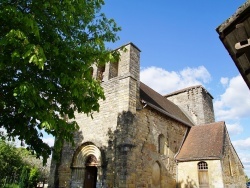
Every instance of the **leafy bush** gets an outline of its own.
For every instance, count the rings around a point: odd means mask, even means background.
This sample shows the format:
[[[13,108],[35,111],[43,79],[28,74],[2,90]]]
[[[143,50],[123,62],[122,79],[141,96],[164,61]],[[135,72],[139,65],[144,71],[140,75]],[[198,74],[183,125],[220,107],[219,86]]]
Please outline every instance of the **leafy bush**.
[[[0,140],[0,187],[9,182],[13,182],[18,179],[21,173],[23,162],[19,154],[14,145],[7,142],[3,140]]]
[[[38,158],[28,150],[24,148],[16,148],[14,144],[4,140],[0,140],[0,188],[11,187],[9,188],[16,187],[25,188],[32,187],[36,187],[36,185],[39,181],[44,182],[48,178],[49,174],[49,165],[43,166],[42,160]],[[20,184],[19,185],[14,184]]]
[[[5,188],[19,188],[19,185],[15,184],[8,184],[3,187]]]
[[[22,188],[28,188],[28,187],[29,181],[28,183],[29,177],[29,173],[30,169],[26,166],[24,166],[22,170],[22,171],[19,183],[19,187]]]
[[[36,187],[36,186],[39,181],[39,177],[40,175],[38,170],[35,166],[35,168],[33,168],[30,170],[29,177],[29,183],[28,187],[32,188],[35,187]]]
[[[39,178],[40,174],[38,169],[36,167],[32,168],[25,166],[24,165],[20,179],[19,186],[21,188],[32,188],[36,187],[38,182],[39,182]]]

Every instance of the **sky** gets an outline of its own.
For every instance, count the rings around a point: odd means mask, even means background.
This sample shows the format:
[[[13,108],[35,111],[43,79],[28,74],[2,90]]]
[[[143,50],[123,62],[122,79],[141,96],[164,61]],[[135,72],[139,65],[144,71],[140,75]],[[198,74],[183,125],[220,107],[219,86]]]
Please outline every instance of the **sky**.
[[[250,176],[250,91],[240,75],[238,70],[228,53],[221,42],[217,33],[216,28],[232,15],[236,12],[237,8],[241,6],[246,1],[242,0],[211,0],[207,1],[199,0],[186,1],[182,0],[177,1],[155,0],[106,0],[102,10],[108,18],[113,18],[118,25],[122,27],[122,31],[118,33],[120,40],[113,44],[108,44],[111,49],[115,49],[132,41],[141,51],[140,64],[141,62],[141,81],[160,93],[165,94],[190,86],[199,85],[203,85],[215,99],[213,101],[216,121],[225,121],[232,143],[236,150],[245,168],[246,175]]]

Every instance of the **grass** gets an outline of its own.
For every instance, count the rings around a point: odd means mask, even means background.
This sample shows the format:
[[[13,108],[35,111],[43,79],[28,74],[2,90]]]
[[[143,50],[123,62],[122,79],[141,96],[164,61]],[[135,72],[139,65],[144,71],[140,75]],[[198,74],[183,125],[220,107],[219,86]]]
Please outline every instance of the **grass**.
[[[19,188],[19,185],[17,184],[7,184],[3,187],[6,188]]]

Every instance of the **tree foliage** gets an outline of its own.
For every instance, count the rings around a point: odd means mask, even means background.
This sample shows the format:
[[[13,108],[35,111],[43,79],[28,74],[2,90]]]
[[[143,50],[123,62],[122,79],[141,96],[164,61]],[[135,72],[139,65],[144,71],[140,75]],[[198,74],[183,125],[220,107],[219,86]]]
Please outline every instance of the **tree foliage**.
[[[21,188],[28,188],[29,184],[29,180],[28,182],[29,178],[29,173],[30,169],[28,167],[24,166],[23,165],[22,172],[20,177],[19,186]]]
[[[29,151],[24,148],[16,148],[16,147],[13,143],[6,141],[0,139],[0,187],[4,187],[7,183],[11,184],[12,183],[19,183],[20,186],[25,188],[30,187],[36,187],[37,182],[43,182],[47,180],[49,175],[49,162],[48,165],[44,166],[42,160],[38,158]]]
[[[22,169],[22,160],[19,154],[19,153],[14,146],[14,145],[4,142],[6,141],[0,140],[0,187],[6,183],[6,182],[14,179],[19,177],[20,174]]]
[[[15,148],[17,149],[20,156],[22,160],[23,166],[29,167],[30,169],[34,169],[35,167],[39,173],[39,182],[44,182],[45,180],[47,181],[49,177],[49,173],[50,169],[51,158],[48,160],[46,165],[44,165],[42,160],[36,157],[36,155],[32,154],[32,152],[27,150],[24,148]]]
[[[91,73],[91,67],[93,63],[102,64],[113,58],[113,52],[108,49],[105,44],[108,42],[114,42],[118,39],[117,33],[120,29],[116,24],[113,19],[109,19],[100,11],[105,0],[65,0],[61,1],[55,0],[0,0],[0,58],[0,127],[6,128],[8,136],[17,138],[26,142],[31,150],[35,150],[36,154],[46,159],[51,152],[51,148],[47,144],[42,141],[42,136],[41,129],[57,138],[57,142],[53,149],[59,150],[64,140],[72,142],[74,131],[78,129],[78,125],[74,120],[74,112],[90,114],[94,111],[98,111],[99,107],[98,100],[104,99],[104,94],[99,82],[93,79]],[[69,118],[69,122],[64,120]]]
[[[31,168],[33,167],[23,166],[22,172],[19,183],[19,187],[22,188],[32,188],[37,187],[37,185],[39,181],[39,175],[40,177],[38,169],[35,167]]]
[[[250,182],[250,178],[246,175],[245,174],[246,183]]]

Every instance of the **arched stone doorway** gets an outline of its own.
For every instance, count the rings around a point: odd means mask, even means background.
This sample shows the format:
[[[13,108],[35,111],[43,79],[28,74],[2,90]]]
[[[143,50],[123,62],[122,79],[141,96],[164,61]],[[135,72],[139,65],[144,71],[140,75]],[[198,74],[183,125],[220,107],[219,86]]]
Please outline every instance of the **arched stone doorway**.
[[[96,188],[97,173],[97,169],[96,165],[98,164],[97,161],[96,157],[93,155],[89,155],[86,161],[85,166],[85,171],[84,186],[82,187],[91,188]]]
[[[101,153],[99,149],[92,143],[86,143],[77,149],[74,155],[71,168],[72,169],[71,180],[71,187],[95,188],[100,180],[101,168]]]

